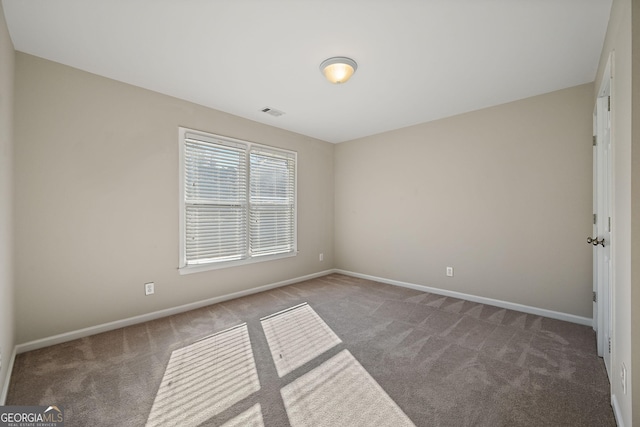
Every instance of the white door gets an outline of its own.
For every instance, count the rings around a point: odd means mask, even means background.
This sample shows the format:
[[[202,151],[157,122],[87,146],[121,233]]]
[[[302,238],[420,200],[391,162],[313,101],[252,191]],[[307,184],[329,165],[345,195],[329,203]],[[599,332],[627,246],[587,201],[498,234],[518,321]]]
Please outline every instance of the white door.
[[[594,117],[595,142],[594,149],[594,217],[593,234],[586,241],[593,246],[593,285],[596,298],[594,298],[594,324],[597,334],[598,353],[604,360],[607,371],[610,378],[611,348],[611,301],[611,274],[612,270],[611,251],[611,237],[612,233],[611,212],[612,177],[611,170],[611,76],[610,57],[597,98]]]

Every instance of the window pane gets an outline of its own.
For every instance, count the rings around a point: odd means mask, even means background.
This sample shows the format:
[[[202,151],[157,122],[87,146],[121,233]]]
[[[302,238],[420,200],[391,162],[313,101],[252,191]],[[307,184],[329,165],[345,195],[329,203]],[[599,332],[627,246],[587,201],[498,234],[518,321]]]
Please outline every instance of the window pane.
[[[246,243],[246,207],[227,207],[200,205],[187,205],[186,210],[186,254],[187,264],[197,264],[225,260],[235,260],[244,258],[247,252]]]
[[[247,256],[247,195],[246,150],[241,147],[217,144],[190,139],[185,139],[184,191],[185,197],[185,256],[187,265],[201,264],[218,261],[243,259]]]
[[[250,253],[254,256],[291,252],[294,250],[295,236],[295,162],[293,156],[257,150],[250,152]]]
[[[246,174],[245,151],[237,148],[222,146],[187,140],[185,144],[185,197],[188,202],[198,202],[220,204],[246,204]]]
[[[255,152],[250,153],[251,189],[250,198],[251,203],[279,203],[292,204],[294,195],[293,187],[294,183],[293,164],[293,159]]]
[[[253,205],[251,211],[251,232],[250,237],[251,253],[255,256],[289,252],[294,250],[293,244],[294,240],[294,216],[293,207],[288,205],[280,206],[257,206]]]

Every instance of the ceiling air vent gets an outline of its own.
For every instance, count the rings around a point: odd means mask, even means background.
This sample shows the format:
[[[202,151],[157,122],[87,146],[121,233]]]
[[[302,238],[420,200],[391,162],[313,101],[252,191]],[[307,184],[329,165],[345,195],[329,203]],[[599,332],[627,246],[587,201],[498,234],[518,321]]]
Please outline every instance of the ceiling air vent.
[[[268,107],[266,107],[261,110],[261,111],[275,117],[283,116],[281,115],[286,114],[282,111],[281,111]]]

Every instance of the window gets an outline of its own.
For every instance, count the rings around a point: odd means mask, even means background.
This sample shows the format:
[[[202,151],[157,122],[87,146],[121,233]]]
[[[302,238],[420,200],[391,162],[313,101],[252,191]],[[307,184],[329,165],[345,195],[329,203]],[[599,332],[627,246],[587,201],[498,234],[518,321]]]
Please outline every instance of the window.
[[[252,143],[180,128],[180,196],[181,206],[180,219],[181,239],[180,264],[181,272],[186,273],[296,255],[296,153]]]

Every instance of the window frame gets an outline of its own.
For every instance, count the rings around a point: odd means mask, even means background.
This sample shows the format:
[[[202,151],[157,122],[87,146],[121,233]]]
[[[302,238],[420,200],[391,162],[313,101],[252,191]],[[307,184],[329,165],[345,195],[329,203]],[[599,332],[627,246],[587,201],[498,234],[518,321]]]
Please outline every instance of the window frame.
[[[297,181],[298,163],[297,152],[272,146],[215,134],[183,127],[179,127],[179,256],[179,263],[178,270],[180,274],[187,274],[233,267],[286,258],[294,257],[298,254],[297,239],[297,191],[298,185]],[[188,135],[194,136],[202,141],[214,144],[238,146],[245,147],[246,151],[245,161],[246,165],[246,211],[247,223],[246,232],[247,246],[246,257],[236,260],[222,260],[199,264],[187,264],[186,255],[186,209],[187,205],[185,194],[186,168],[185,141]],[[253,149],[264,150],[268,152],[279,153],[285,156],[293,158],[294,165],[293,190],[293,249],[289,252],[266,255],[251,256],[249,243],[248,243],[251,232],[250,218],[251,214],[251,208],[249,203],[251,174],[250,165],[250,155]]]

